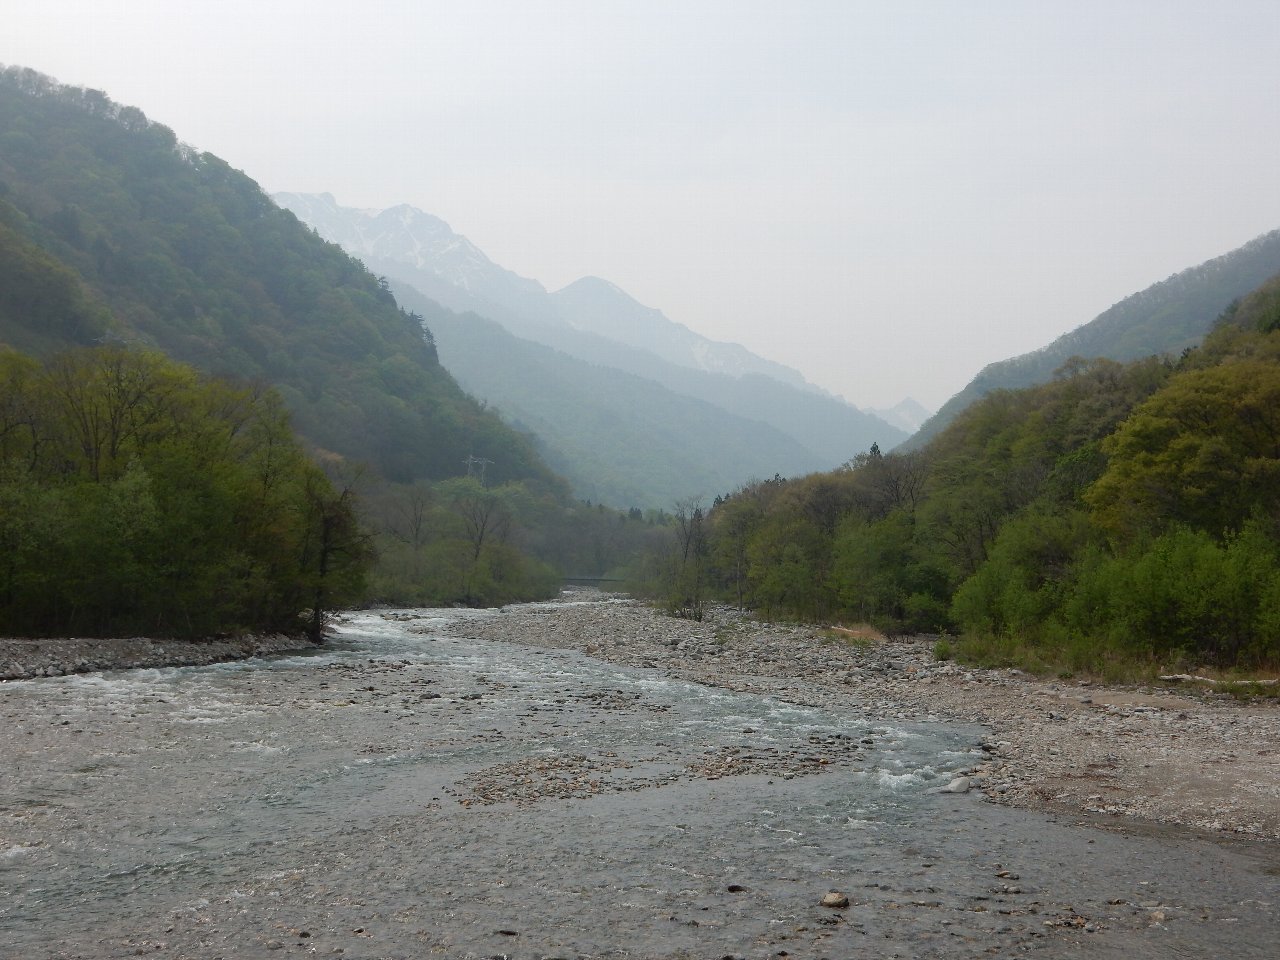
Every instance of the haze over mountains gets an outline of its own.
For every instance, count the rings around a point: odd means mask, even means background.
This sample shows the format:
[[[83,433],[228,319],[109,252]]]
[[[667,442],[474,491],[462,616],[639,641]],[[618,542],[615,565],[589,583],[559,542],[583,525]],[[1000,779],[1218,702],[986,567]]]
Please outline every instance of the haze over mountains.
[[[315,447],[367,465],[391,482],[439,481],[458,475],[465,457],[493,460],[489,479],[496,483],[524,481],[561,496],[566,484],[546,468],[528,441],[464,393],[440,363],[420,321],[405,313],[360,263],[299,225],[296,218],[276,206],[253,180],[210,153],[198,153],[178,141],[173,131],[95,91],[63,86],[33,71],[8,67],[0,75],[0,343],[40,356],[95,343],[125,343],[154,348],[206,371],[275,386],[290,408],[294,426]]]
[[[498,265],[437,217],[404,205],[377,212],[341,207],[330,194],[281,194],[273,199],[391,281],[400,302],[424,316],[436,336],[443,362],[467,390],[500,407],[509,421],[538,435],[546,459],[564,473],[581,495],[616,505],[666,506],[677,497],[727,492],[748,478],[834,468],[876,443],[887,450],[911,432],[857,409],[811,385],[794,370],[755,355],[739,345],[710,341],[641,303],[607,280],[586,277],[555,293]]]
[[[937,632],[957,627],[1000,652],[1015,634],[1035,637],[1034,663],[1051,647],[1071,671],[1163,650],[1182,664],[1188,650],[1216,665],[1277,663],[1280,616],[1280,272],[1236,303],[1255,275],[1278,270],[1280,232],[1135,294],[1059,343],[1001,369],[1053,378],[1036,388],[990,390],[919,451],[886,453],[893,428],[834,399],[753,370],[705,370],[717,352],[608,283],[589,279],[558,295],[503,270],[439,222],[402,208],[387,218],[405,246],[395,288],[271,201],[250,178],[98,91],[63,87],[31,70],[0,69],[0,346],[0,420],[3,538],[31,561],[22,576],[43,577],[66,554],[126,558],[117,569],[182,575],[167,550],[238,522],[240,507],[276,481],[281,442],[300,432],[310,453],[346,486],[309,485],[305,471],[289,483],[307,520],[284,550],[314,584],[323,584],[340,527],[354,566],[372,536],[380,568],[367,596],[390,602],[487,604],[550,594],[560,574],[603,576],[653,548],[637,569],[678,610],[693,610],[707,595],[813,622],[866,621],[890,630]],[[183,423],[220,420],[231,396],[262,399],[273,415],[256,426],[255,467],[222,496],[190,496],[182,473],[210,474]],[[166,383],[196,382],[194,371],[153,377],[141,407],[132,365],[167,369],[169,358],[233,379],[178,416]],[[662,506],[723,493],[678,549],[672,517],[603,505]],[[153,507],[200,523],[144,538],[118,535]],[[415,277],[456,303],[481,303],[510,322],[444,307],[404,279]],[[143,434],[183,442],[144,463],[124,444]],[[255,579],[235,550],[208,572],[213,597],[219,578]],[[394,236],[368,231],[361,213],[350,241],[395,254]],[[63,373],[85,357],[105,357],[102,376]],[[368,535],[345,504],[359,481]],[[1061,356],[1123,354],[1145,358],[1056,363]],[[45,437],[79,433],[48,461]],[[882,452],[857,456],[869,423]],[[148,470],[167,481],[162,503],[149,490]],[[1200,344],[1172,360],[1148,354]],[[692,549],[695,528],[708,534],[707,549]],[[134,588],[101,590],[109,605]],[[598,331],[661,348],[648,351]],[[484,398],[465,394],[449,370]],[[66,411],[56,427],[43,412]]]
[[[749,480],[833,469],[876,444],[886,452],[905,438],[922,413],[908,401],[876,418],[816,389],[796,372],[734,345],[708,341],[601,278],[584,278],[555,293],[502,267],[439,219],[405,205],[378,212],[342,209],[331,195],[280,195],[277,199],[391,281],[394,293],[416,316],[398,311],[390,292],[268,200],[254,182],[211,155],[196,153],[135,110],[20,70],[7,73],[2,97],[8,123],[0,155],[0,234],[16,272],[4,286],[17,307],[4,317],[3,340],[36,353],[107,337],[143,342],[213,370],[275,383],[294,412],[296,424],[317,447],[367,462],[393,482],[449,478],[472,456],[491,460],[491,479],[556,484],[543,463],[565,476],[578,496],[619,507],[669,507],[678,499],[727,493]],[[1280,267],[1279,231],[1137,294],[1042,351],[989,367],[969,387],[971,395],[1047,380],[1071,354],[1127,359],[1196,344],[1225,306]],[[46,323],[51,298],[23,292],[53,286],[71,304]],[[448,371],[490,407],[478,408],[455,387]],[[919,440],[947,420],[945,409]],[[83,157],[64,143],[90,144]],[[958,410],[971,399],[962,394],[948,406]],[[856,343],[832,346],[856,356]]]
[[[1252,240],[1233,251],[1184,270],[1120,301],[1092,320],[1035,351],[987,365],[965,388],[946,402],[908,441],[908,446],[916,449],[941,432],[959,413],[985,395],[1000,389],[1016,389],[1049,382],[1060,366],[1073,357],[1128,361],[1154,355],[1176,355],[1199,344],[1225,309],[1280,270],[1280,229]]]
[[[276,193],[272,198],[328,239],[369,264],[392,266],[421,292],[456,311],[470,310],[497,320],[517,333],[556,336],[544,327],[564,328],[595,335],[656,355],[665,361],[697,370],[739,376],[758,373],[810,392],[825,393],[792,368],[758,356],[737,344],[712,341],[667,318],[660,310],[641,305],[616,285],[596,277],[585,277],[551,294],[536,280],[525,278],[496,264],[465,237],[455,233],[443,220],[409,205],[400,205],[380,211],[341,207],[331,194]],[[584,359],[595,360],[591,346],[580,348]]]

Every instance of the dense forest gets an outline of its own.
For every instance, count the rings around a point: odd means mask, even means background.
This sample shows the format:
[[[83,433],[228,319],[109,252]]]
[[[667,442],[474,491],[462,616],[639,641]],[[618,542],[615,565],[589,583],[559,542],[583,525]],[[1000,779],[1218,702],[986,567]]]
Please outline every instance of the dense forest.
[[[463,393],[441,365],[424,318],[399,306],[387,283],[275,206],[250,179],[98,92],[64,87],[28,70],[0,70],[0,632],[196,635],[243,629],[321,629],[323,611],[340,603],[490,604],[549,595],[564,575],[604,575],[640,555],[635,577],[686,616],[716,596],[773,616],[869,621],[889,630],[940,633],[939,652],[1061,670],[1110,671],[1132,663],[1258,666],[1280,662],[1280,278],[1233,303],[1201,345],[1174,358],[1067,360],[1048,383],[990,392],[919,449],[861,454],[835,472],[751,482],[704,505],[686,498],[669,514],[580,503],[538,454],[536,442]]]
[[[706,514],[692,505],[681,513],[675,541],[650,559],[641,577],[674,608],[695,616],[704,597],[727,598],[771,616],[868,621],[887,630],[960,634],[939,646],[991,662],[1104,672],[1138,663],[1258,666],[1280,661],[1280,281],[1279,276],[1228,309],[1203,345],[1178,359],[1071,361],[1047,384],[1016,391],[995,391],[962,413],[923,449],[884,455],[876,448],[835,472],[753,483],[720,498]]]
[[[96,91],[62,86],[32,70],[0,69],[0,345],[14,370],[61,360],[67,350],[109,346],[138,362],[164,355],[217,378],[223,389],[272,398],[276,429],[305,451],[314,472],[346,495],[373,560],[361,598],[402,603],[489,603],[548,595],[562,573],[598,576],[651,534],[655,520],[573,502],[567,484],[541,460],[532,438],[509,427],[496,412],[466,395],[438,362],[433,335],[420,316],[401,309],[386,282],[276,206],[249,177],[179,142],[172,131]],[[26,614],[10,605],[0,630],[162,631],[185,632],[277,621],[279,610],[260,616],[256,605],[233,616],[198,616],[196,599],[184,599],[186,614],[157,613],[146,603],[115,610],[66,599],[84,583],[66,567],[67,581]],[[163,488],[152,459],[171,455],[148,448],[128,453],[139,463],[132,475],[123,461],[70,498],[102,496],[147,474],[162,531],[177,503]],[[59,468],[43,461],[5,494],[26,503],[23,483],[43,488]],[[229,579],[211,572],[200,588],[235,607]],[[25,576],[10,557],[11,596],[34,597]],[[222,498],[204,514],[181,517],[186,524],[231,522],[212,508]],[[142,551],[131,562],[136,571],[162,557]],[[11,385],[21,404],[38,403]]]
[[[324,611],[361,598],[368,547],[355,518],[350,491],[336,489],[295,440],[278,394],[205,377],[154,352],[128,351],[117,347],[80,350],[56,356],[41,364],[11,350],[0,350],[0,622],[7,631],[38,635],[115,635],[202,636],[230,630],[305,630],[318,637]]]

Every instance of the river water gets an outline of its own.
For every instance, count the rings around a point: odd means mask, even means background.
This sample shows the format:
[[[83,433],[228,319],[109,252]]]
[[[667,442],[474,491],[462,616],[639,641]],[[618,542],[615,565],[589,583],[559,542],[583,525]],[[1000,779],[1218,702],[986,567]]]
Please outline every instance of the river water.
[[[364,958],[457,957],[1274,957],[1280,923],[1280,872],[1274,846],[1218,843],[1185,834],[1116,832],[1099,824],[995,807],[972,795],[936,791],[977,761],[980,727],[884,721],[857,709],[817,709],[685,683],[655,670],[624,669],[580,654],[444,636],[443,624],[497,613],[419,610],[359,613],[346,617],[331,645],[317,652],[241,663],[41,679],[0,685],[0,957],[275,957],[299,954]],[[849,896],[845,910],[819,904],[830,889]]]

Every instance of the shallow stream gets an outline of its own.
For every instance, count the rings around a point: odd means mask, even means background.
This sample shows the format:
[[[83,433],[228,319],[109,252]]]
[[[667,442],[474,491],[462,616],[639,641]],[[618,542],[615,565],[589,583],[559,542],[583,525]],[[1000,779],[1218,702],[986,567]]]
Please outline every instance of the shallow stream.
[[[356,957],[973,957],[978,956],[1273,957],[1280,920],[1280,869],[1271,845],[1221,843],[1183,834],[1116,832],[1091,823],[993,807],[973,795],[936,792],[977,760],[980,727],[884,722],[857,709],[823,710],[671,680],[660,671],[623,669],[580,654],[443,636],[444,621],[501,613],[416,610],[360,613],[346,618],[329,647],[315,653],[222,665],[48,678],[0,685],[0,957],[273,957],[298,953]],[[829,889],[849,896],[845,910],[820,906]]]

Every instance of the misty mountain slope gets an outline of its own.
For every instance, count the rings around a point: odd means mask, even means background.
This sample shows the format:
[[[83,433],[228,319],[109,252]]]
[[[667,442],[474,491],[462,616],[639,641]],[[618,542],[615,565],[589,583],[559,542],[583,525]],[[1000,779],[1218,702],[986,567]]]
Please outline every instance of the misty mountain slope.
[[[880,409],[872,408],[865,411],[904,431],[909,435],[915,433],[931,415],[930,411],[913,398],[907,397],[891,408]]]
[[[670,363],[645,350],[631,347],[596,334],[559,327],[544,327],[526,338],[598,367],[609,368],[644,379],[690,399],[710,403],[735,416],[764,423],[794,439],[812,453],[812,460],[826,470],[842,464],[875,443],[886,449],[906,439],[910,432],[893,426],[829,395],[799,390],[765,375],[753,373],[738,377],[695,369]],[[556,380],[546,383],[549,390],[561,389]]]
[[[793,369],[758,356],[739,344],[713,341],[666,317],[662,311],[641,304],[616,285],[597,277],[584,277],[550,295],[562,318],[575,329],[593,333],[655,354],[667,361],[683,367],[737,377],[752,374],[764,375],[796,388],[822,393]]]
[[[711,342],[638,302],[608,282],[588,277],[550,296],[539,284],[499,267],[436,218],[404,206],[376,213],[337,206],[331,195],[281,194],[275,197],[323,235],[363,258],[370,268],[455,311],[476,313],[500,323],[513,334],[594,364],[648,379],[678,394],[717,405],[730,414],[765,423],[795,439],[812,453],[811,461],[830,469],[877,443],[886,449],[902,441],[908,433],[814,388],[793,370],[752,355],[741,346]],[[504,403],[508,415],[523,420],[523,411]],[[546,387],[555,391],[563,387],[551,380]],[[455,355],[450,370],[462,361]]]
[[[380,211],[341,207],[331,194],[275,193],[272,199],[318,232],[322,238],[335,243],[370,266],[396,267],[402,278],[436,302],[462,313],[468,310],[517,326],[563,325],[555,306],[543,285],[497,265],[465,237],[455,233],[444,220],[405,204]]]
[[[369,465],[389,480],[442,479],[463,473],[462,460],[472,454],[502,463],[495,478],[533,480],[560,495],[566,487],[541,461],[528,441],[466,395],[439,363],[419,321],[398,307],[392,296],[364,266],[275,205],[254,181],[219,158],[179,143],[173,131],[97,91],[66,87],[32,70],[0,68],[0,281],[0,341],[42,355],[104,341],[152,347],[208,372],[274,385],[290,407],[294,426],[316,447]]]
[[[1256,238],[1231,252],[1182,271],[1119,302],[1094,319],[1036,351],[987,365],[962,391],[951,398],[906,444],[915,449],[940,432],[958,413],[983,396],[997,389],[1016,389],[1051,381],[1055,371],[1070,357],[1103,358],[1125,361],[1153,355],[1178,353],[1199,343],[1231,302],[1249,293],[1280,269],[1280,229]]]
[[[738,376],[755,371],[802,389],[822,393],[794,369],[758,356],[739,345],[709,340],[653,309],[642,305],[612,283],[590,276],[550,295],[541,284],[500,267],[440,219],[404,204],[380,212],[339,206],[331,194],[281,193],[273,198],[326,237],[377,268],[386,267],[421,292],[454,310],[472,310],[499,321],[521,335],[546,333],[541,327],[567,327],[640,349],[680,366]],[[440,290],[442,284],[454,288],[447,292]]]
[[[441,361],[468,391],[497,406],[516,428],[536,434],[543,458],[570,481],[577,496],[619,507],[670,508],[678,500],[692,496],[709,497],[728,492],[749,479],[818,470],[816,457],[794,440],[771,427],[671,392],[651,381],[588,363],[541,344],[516,337],[496,322],[473,314],[458,314],[441,307],[406,285],[395,287],[399,302],[421,314],[435,335]]]

